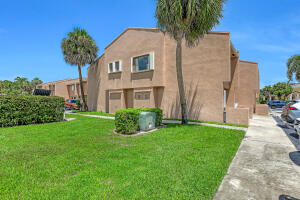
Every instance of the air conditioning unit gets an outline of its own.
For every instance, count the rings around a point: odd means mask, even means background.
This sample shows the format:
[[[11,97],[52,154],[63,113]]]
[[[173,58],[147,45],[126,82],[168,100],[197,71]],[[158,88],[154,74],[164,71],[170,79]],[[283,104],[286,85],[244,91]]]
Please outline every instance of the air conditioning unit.
[[[155,128],[156,117],[156,113],[152,112],[141,112],[139,116],[138,124],[139,126],[140,131],[147,131]]]

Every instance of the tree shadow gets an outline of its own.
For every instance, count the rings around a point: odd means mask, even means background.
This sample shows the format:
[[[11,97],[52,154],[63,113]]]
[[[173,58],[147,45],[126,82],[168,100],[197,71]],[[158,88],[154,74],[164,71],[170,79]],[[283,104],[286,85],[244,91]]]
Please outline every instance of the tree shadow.
[[[201,112],[203,105],[199,100],[198,93],[199,93],[198,90],[199,83],[198,81],[195,85],[193,81],[188,85],[185,85],[185,91],[187,103],[187,107],[188,117],[190,120],[198,120],[200,117]],[[181,109],[179,93],[178,92],[175,99],[169,106],[169,107],[167,115],[168,116],[172,118],[180,119],[181,117]]]
[[[300,151],[296,151],[294,152],[290,152],[289,155],[290,158],[293,162],[295,164],[298,166],[300,166]]]
[[[279,196],[279,200],[300,200],[300,199],[295,198],[288,195],[285,195],[283,194]]]

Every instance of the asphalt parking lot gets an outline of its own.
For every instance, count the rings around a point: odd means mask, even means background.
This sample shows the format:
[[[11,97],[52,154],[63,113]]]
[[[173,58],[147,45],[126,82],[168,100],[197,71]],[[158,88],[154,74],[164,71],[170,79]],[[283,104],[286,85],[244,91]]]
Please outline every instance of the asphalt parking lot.
[[[282,109],[276,108],[278,109],[272,109],[272,115],[275,120],[276,120],[277,124],[277,126],[281,127],[289,138],[293,144],[294,144],[298,151],[300,151],[300,140],[298,135],[294,129],[292,125],[286,124],[286,122],[282,121],[280,117],[281,113],[282,113]]]

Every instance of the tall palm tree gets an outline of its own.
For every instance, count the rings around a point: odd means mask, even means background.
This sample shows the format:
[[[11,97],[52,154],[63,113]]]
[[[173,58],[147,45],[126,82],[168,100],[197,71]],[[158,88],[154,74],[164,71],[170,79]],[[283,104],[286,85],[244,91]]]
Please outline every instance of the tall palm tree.
[[[287,62],[287,76],[289,80],[292,80],[293,78],[294,73],[297,81],[298,80],[300,83],[300,55],[295,55],[291,57],[290,57]]]
[[[87,32],[86,30],[79,28],[75,27],[73,31],[74,32],[70,32],[66,35],[69,37],[63,39],[62,44],[61,42],[61,47],[63,51],[64,58],[66,62],[73,66],[78,66],[79,77],[80,83],[81,96],[80,97],[83,105],[82,109],[85,111],[89,110],[88,109],[84,93],[82,79],[81,67],[82,67],[88,64],[91,64],[97,57],[98,48],[95,42],[92,38]]]
[[[155,15],[157,19],[158,27],[166,31],[172,38],[176,40],[177,45],[176,50],[176,65],[177,77],[180,99],[181,108],[182,116],[182,124],[188,124],[187,108],[184,85],[183,77],[182,72],[182,41],[185,40],[187,47],[193,47],[197,46],[201,38],[210,30],[219,23],[220,18],[222,18],[223,4],[226,0],[156,0],[157,6]]]

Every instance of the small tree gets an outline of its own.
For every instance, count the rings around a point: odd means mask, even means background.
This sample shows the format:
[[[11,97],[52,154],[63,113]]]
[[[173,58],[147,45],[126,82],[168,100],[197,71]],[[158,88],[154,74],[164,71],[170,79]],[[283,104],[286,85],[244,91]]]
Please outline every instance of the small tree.
[[[31,81],[32,89],[36,89],[36,86],[43,83],[43,81],[36,77]]]
[[[266,86],[262,89],[261,89],[260,93],[269,101],[272,99],[273,98],[271,98],[274,93],[273,87],[271,86]]]
[[[193,47],[197,46],[201,38],[210,30],[217,24],[222,16],[223,4],[225,0],[156,0],[157,5],[156,10],[156,15],[158,27],[166,31],[172,38],[176,40],[177,45],[176,50],[176,64],[177,80],[178,84],[181,108],[182,116],[182,124],[188,124],[188,118],[186,98],[182,70],[182,41],[184,38],[188,47]]]
[[[273,85],[273,91],[274,95],[275,95],[281,100],[285,100],[288,95],[292,93],[293,89],[294,88],[292,88],[290,83],[279,82]]]
[[[293,80],[293,75],[295,75],[296,79],[296,80],[300,82],[300,55],[295,55],[291,57],[290,57],[287,62],[287,77],[289,80]]]
[[[91,64],[97,57],[98,48],[95,42],[92,38],[87,32],[86,30],[78,28],[74,28],[73,32],[70,32],[66,35],[69,37],[63,39],[62,44],[61,42],[61,47],[63,51],[64,58],[66,62],[73,66],[77,66],[78,68],[79,77],[80,83],[81,97],[81,101],[83,104],[82,109],[85,111],[89,110],[88,109],[87,104],[85,98],[83,87],[81,68],[82,67],[88,64]]]

